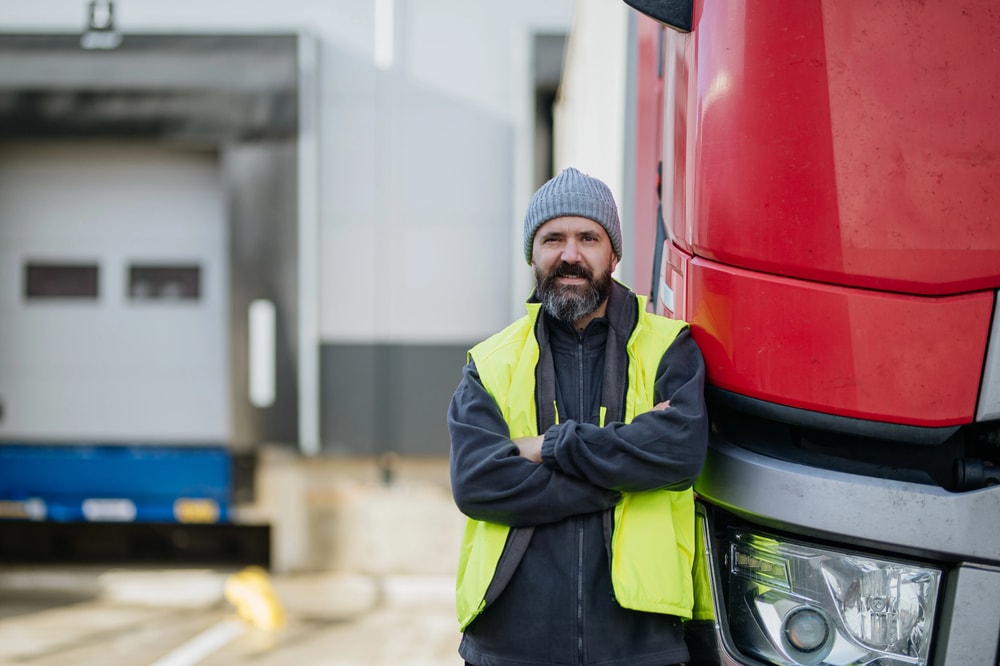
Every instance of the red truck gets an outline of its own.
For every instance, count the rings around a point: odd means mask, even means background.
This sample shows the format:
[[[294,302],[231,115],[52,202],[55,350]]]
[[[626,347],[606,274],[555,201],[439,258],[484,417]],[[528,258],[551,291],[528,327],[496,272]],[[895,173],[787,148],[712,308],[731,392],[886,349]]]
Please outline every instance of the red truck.
[[[635,25],[634,144],[635,249],[652,273],[651,295],[657,311],[689,321],[706,359],[712,437],[705,469],[695,488],[711,602],[701,621],[689,623],[694,664],[775,664],[997,666],[1000,641],[1000,156],[1000,4],[986,0],[625,0],[641,13]]]

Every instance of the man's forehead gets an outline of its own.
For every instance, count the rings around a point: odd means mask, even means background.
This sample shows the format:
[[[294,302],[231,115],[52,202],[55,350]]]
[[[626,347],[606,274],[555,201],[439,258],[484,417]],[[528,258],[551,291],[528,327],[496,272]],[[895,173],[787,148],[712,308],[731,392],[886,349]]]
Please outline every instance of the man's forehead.
[[[555,233],[564,234],[572,234],[586,232],[591,232],[606,236],[606,232],[602,225],[588,218],[572,216],[564,216],[551,219],[542,224],[537,231],[536,236]]]

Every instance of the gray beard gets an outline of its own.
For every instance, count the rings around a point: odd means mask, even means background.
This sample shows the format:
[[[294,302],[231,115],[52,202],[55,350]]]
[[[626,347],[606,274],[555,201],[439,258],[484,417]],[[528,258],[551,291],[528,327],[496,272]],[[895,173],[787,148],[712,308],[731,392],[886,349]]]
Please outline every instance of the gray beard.
[[[602,300],[601,295],[593,284],[575,286],[569,286],[553,289],[539,290],[539,298],[543,308],[550,316],[570,324],[596,310]]]
[[[610,266],[607,271],[595,278],[586,268],[580,271],[588,281],[585,285],[560,285],[557,281],[559,270],[555,268],[548,276],[543,276],[536,270],[536,294],[544,310],[551,316],[559,320],[570,324],[595,311],[607,298],[610,292],[611,285]]]

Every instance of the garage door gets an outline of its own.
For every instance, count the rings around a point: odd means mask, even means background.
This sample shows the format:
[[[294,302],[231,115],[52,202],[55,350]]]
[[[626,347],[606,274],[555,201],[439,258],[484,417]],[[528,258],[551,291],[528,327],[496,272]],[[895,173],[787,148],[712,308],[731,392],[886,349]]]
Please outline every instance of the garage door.
[[[230,435],[227,317],[229,288],[224,194],[216,152],[140,144],[54,142],[0,145],[0,440],[180,443],[226,442]]]

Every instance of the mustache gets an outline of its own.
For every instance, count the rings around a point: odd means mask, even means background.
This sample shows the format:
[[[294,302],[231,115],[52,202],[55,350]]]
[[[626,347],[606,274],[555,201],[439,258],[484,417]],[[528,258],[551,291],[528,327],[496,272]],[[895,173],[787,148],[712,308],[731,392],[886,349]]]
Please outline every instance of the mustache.
[[[593,277],[593,272],[589,270],[584,266],[580,265],[569,264],[564,262],[557,266],[550,275],[550,277],[570,277],[583,278],[591,281]]]

